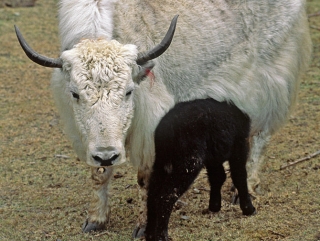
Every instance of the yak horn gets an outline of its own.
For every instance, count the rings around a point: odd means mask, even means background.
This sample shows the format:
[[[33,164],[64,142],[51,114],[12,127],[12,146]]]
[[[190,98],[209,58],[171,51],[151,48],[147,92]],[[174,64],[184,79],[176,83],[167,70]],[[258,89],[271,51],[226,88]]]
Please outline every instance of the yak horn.
[[[161,43],[145,54],[141,53],[139,53],[138,58],[136,61],[138,65],[141,65],[145,63],[150,60],[154,59],[158,57],[165,52],[170,45],[175,31],[177,20],[179,15],[175,15],[171,22],[170,26],[165,36],[161,42]]]
[[[44,56],[41,55],[35,51],[31,48],[23,37],[20,31],[17,26],[13,26],[15,27],[16,34],[20,44],[22,48],[26,54],[29,58],[29,59],[38,64],[46,67],[57,68],[62,68],[62,60],[59,58],[51,58]]]

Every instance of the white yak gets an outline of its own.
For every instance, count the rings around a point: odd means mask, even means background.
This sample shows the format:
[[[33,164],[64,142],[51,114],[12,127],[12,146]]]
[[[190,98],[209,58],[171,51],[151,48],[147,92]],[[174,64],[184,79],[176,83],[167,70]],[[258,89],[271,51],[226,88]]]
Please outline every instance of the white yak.
[[[201,0],[197,1],[185,0],[60,0],[59,23],[61,39],[61,54],[59,58],[54,59],[38,54],[29,47],[17,28],[17,35],[25,51],[32,60],[41,65],[55,68],[51,82],[54,97],[66,131],[79,158],[91,166],[94,186],[94,200],[90,201],[89,216],[83,227],[84,232],[105,228],[109,214],[108,186],[114,167],[126,161],[126,155],[138,170],[138,182],[142,187],[147,188],[149,175],[154,159],[154,146],[153,137],[154,131],[161,118],[177,103],[197,99],[212,98],[218,101],[232,102],[251,118],[251,153],[247,164],[249,192],[253,193],[259,184],[259,169],[263,160],[263,151],[271,135],[277,131],[286,121],[296,100],[301,75],[307,67],[311,53],[311,46],[304,0],[290,0],[286,1],[270,0]],[[144,203],[141,210],[134,236],[138,237],[143,235],[146,216],[146,208]],[[175,17],[168,33],[161,44],[157,45],[163,38],[171,20],[177,13],[179,17],[174,37],[169,48],[177,18]]]

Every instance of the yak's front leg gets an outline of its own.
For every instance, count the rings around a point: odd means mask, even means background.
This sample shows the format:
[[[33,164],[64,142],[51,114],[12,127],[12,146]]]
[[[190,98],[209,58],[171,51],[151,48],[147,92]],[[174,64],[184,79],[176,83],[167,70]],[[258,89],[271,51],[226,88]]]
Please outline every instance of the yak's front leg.
[[[151,171],[149,168],[142,168],[144,169],[140,169],[139,168],[137,177],[139,186],[139,196],[140,200],[139,211],[139,216],[137,222],[136,227],[133,232],[132,237],[137,239],[139,238],[143,238],[145,235],[145,231],[147,220],[147,193],[149,184],[149,180]]]
[[[112,178],[113,168],[111,167],[101,167],[99,168],[95,167],[91,167],[91,171],[92,175],[91,177],[93,181],[93,196],[91,200],[88,215],[89,216],[85,223],[84,223],[82,228],[84,232],[96,231],[104,229],[108,221],[110,213],[110,206],[108,200],[108,189],[111,176]]]

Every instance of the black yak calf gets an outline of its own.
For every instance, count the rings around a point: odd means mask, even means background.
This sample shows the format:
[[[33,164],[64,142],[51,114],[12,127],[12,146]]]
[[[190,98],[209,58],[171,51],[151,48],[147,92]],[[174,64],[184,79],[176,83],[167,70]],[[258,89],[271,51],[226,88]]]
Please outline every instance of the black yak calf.
[[[193,182],[203,167],[206,167],[211,188],[209,206],[209,211],[218,212],[221,208],[221,189],[226,177],[222,162],[229,161],[232,180],[239,193],[240,205],[243,215],[251,215],[255,213],[255,209],[251,202],[247,186],[247,180],[246,163],[249,152],[249,142],[250,120],[248,116],[240,111],[236,106],[223,102],[219,102],[212,99],[203,99],[178,104],[166,114],[160,122],[155,132],[155,151],[156,155],[152,173],[150,178],[147,205],[147,216],[146,239],[148,241],[168,240],[168,223],[174,204],[178,199],[189,187]]]

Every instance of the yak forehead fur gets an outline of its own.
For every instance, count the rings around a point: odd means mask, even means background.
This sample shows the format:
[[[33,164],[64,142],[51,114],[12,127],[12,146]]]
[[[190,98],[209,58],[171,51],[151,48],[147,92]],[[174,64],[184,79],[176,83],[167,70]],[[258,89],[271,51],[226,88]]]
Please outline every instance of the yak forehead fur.
[[[63,69],[68,76],[65,88],[67,92],[62,98],[69,98],[68,102],[71,109],[69,115],[72,114],[81,143],[87,150],[84,158],[90,166],[99,166],[92,157],[92,153],[99,147],[113,146],[120,150],[121,157],[115,164],[119,164],[125,161],[125,150],[123,145],[133,114],[133,97],[127,94],[134,90],[134,85],[131,74],[137,55],[137,50],[135,45],[123,45],[114,40],[110,41],[101,39],[95,40],[84,39],[72,49],[63,52],[61,56],[63,63]],[[79,98],[74,98],[75,93]]]

